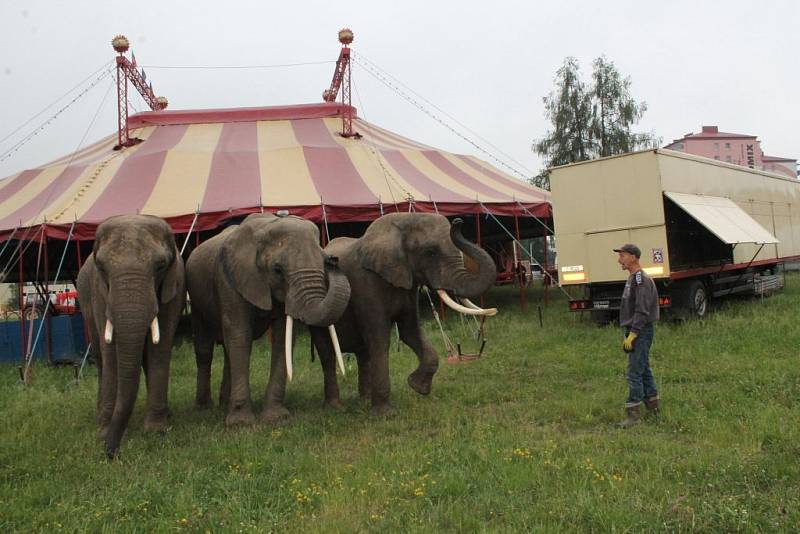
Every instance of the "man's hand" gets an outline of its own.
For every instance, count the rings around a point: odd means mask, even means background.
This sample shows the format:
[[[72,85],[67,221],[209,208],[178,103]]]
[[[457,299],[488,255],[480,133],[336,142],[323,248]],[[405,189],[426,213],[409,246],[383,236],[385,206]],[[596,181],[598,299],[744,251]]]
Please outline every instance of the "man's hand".
[[[633,332],[629,332],[629,333],[623,342],[623,350],[626,352],[632,352],[635,339],[637,338],[638,334]]]

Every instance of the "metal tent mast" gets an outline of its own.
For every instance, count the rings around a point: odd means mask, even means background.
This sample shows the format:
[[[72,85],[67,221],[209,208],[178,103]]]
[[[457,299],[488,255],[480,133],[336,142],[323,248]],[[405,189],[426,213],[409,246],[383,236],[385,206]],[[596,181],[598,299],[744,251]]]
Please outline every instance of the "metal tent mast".
[[[354,132],[352,124],[353,116],[351,102],[351,73],[350,50],[349,46],[353,41],[354,36],[352,30],[345,28],[339,31],[338,36],[339,41],[342,45],[339,57],[337,61],[330,87],[323,92],[323,100],[327,102],[335,102],[341,88],[341,100],[346,106],[342,120],[342,130],[341,135],[347,138],[351,137],[360,138],[360,134]]]
[[[117,74],[118,116],[118,144],[114,148],[115,150],[134,145],[142,141],[137,138],[130,138],[128,124],[128,81],[130,81],[148,105],[152,111],[159,111],[165,109],[169,103],[165,96],[156,97],[152,88],[152,84],[147,84],[146,75],[142,68],[141,73],[137,68],[135,57],[132,52],[132,62],[124,55],[128,50],[130,46],[128,39],[123,35],[117,35],[111,42],[113,48],[119,54],[116,58]]]

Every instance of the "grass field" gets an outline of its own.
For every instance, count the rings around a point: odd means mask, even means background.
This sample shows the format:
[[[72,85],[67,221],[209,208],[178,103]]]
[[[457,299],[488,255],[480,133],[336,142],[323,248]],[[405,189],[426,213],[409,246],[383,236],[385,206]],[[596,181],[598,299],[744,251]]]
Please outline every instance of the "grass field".
[[[227,430],[220,409],[200,413],[193,408],[195,366],[190,344],[184,343],[174,352],[170,396],[173,424],[166,436],[143,434],[143,389],[118,461],[107,463],[95,438],[94,404],[97,381],[94,367],[78,385],[70,368],[35,367],[33,385],[21,387],[15,367],[0,367],[0,531],[140,531],[280,532],[669,531],[797,531],[800,526],[800,377],[800,277],[788,277],[786,291],[767,300],[739,300],[717,307],[706,321],[658,325],[651,361],[662,394],[663,416],[636,428],[618,431],[626,389],[620,331],[613,327],[600,328],[566,311],[564,301],[553,291],[540,328],[536,308],[541,292],[529,292],[530,310],[521,313],[515,288],[497,288],[486,299],[502,311],[486,325],[488,344],[483,359],[459,366],[442,362],[431,396],[422,398],[404,384],[416,364],[408,349],[391,355],[394,416],[373,419],[357,396],[354,361],[340,382],[345,408],[337,412],[322,409],[322,378],[318,362],[309,362],[306,334],[295,345],[295,378],[286,398],[293,417],[282,425]],[[254,344],[252,383],[257,411],[266,381],[268,353],[263,339]],[[447,330],[472,349],[458,318],[448,314]],[[437,348],[443,345],[434,322],[425,323]],[[215,358],[215,390],[220,380],[220,357]]]

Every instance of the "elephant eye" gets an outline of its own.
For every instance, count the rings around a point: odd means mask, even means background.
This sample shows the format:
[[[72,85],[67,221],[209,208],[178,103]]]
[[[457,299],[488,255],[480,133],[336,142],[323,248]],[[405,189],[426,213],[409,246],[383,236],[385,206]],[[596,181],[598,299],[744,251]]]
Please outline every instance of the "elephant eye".
[[[283,269],[281,265],[279,264],[274,264],[272,268],[273,272],[278,275],[282,275],[283,273]]]

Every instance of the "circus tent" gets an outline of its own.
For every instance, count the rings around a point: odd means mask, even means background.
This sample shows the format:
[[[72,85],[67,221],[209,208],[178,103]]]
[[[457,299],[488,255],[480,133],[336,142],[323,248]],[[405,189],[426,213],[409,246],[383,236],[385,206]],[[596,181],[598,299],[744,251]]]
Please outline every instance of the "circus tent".
[[[294,106],[182,111],[142,112],[129,118],[130,135],[143,141],[133,146],[114,151],[116,135],[104,139],[73,154],[0,181],[0,236],[7,239],[22,229],[43,228],[29,234],[65,239],[71,228],[76,240],[92,240],[96,226],[111,215],[133,213],[152,214],[166,219],[177,233],[187,232],[194,222],[196,230],[210,230],[230,219],[252,212],[283,210],[321,224],[373,220],[385,212],[413,210],[451,215],[478,214],[488,209],[495,214],[550,217],[549,192],[529,185],[477,158],[438,150],[356,118],[352,121],[358,136],[346,138],[338,134],[346,104],[329,102]]]

